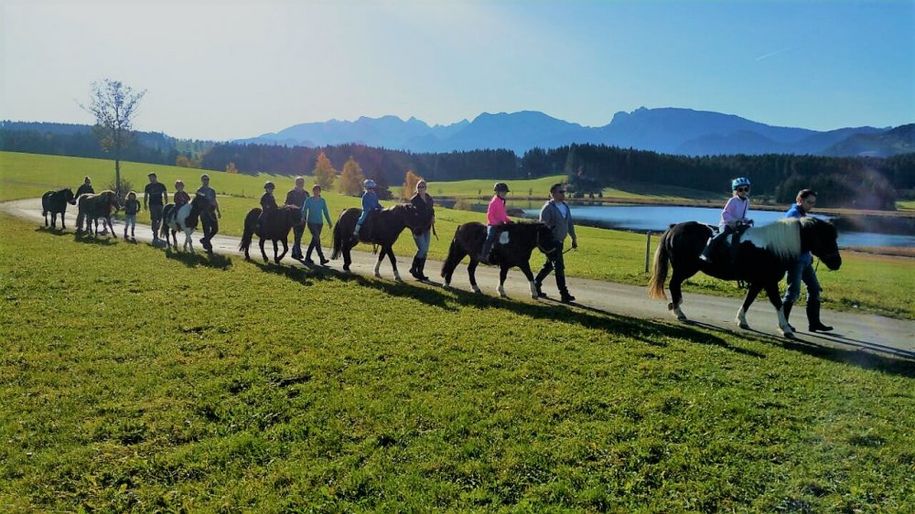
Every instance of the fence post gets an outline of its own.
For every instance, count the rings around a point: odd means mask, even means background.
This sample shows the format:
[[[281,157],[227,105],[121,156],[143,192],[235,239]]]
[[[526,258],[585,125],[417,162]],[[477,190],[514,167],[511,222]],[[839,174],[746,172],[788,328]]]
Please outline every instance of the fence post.
[[[648,231],[646,235],[647,236],[646,241],[645,267],[645,273],[649,273],[650,251],[650,241],[652,233],[651,231]]]

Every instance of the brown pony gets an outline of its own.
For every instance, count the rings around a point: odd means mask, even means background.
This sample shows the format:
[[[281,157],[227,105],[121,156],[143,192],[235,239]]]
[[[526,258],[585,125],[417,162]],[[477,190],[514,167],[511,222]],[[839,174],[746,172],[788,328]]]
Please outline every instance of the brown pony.
[[[118,238],[114,232],[111,219],[112,212],[115,212],[121,208],[116,193],[110,190],[106,190],[98,194],[87,193],[80,196],[77,201],[78,208],[77,225],[77,235],[82,234],[83,224],[85,221],[86,233],[92,234],[92,229],[91,222],[99,218],[103,218],[103,228],[107,225],[113,237]],[[94,235],[98,235],[97,225]]]
[[[376,277],[381,278],[379,270],[382,261],[387,254],[391,263],[395,280],[402,281],[397,269],[396,260],[392,247],[403,230],[408,227],[412,230],[422,229],[428,226],[431,220],[429,215],[423,215],[411,204],[400,204],[371,214],[364,223],[360,232],[358,241],[352,236],[356,223],[362,212],[360,208],[351,208],[343,211],[334,227],[333,236],[333,251],[330,259],[337,259],[342,252],[344,260],[343,270],[350,271],[351,260],[351,249],[360,242],[374,244],[382,246],[373,272]]]
[[[249,253],[249,247],[254,234],[260,238],[259,245],[265,262],[270,261],[264,249],[265,238],[272,240],[274,249],[274,260],[278,265],[288,250],[288,236],[291,228],[301,222],[301,212],[299,207],[292,205],[286,205],[267,214],[263,220],[259,222],[262,212],[262,208],[252,208],[246,216],[244,224],[244,230],[239,249],[244,251],[246,261],[250,260]],[[282,242],[283,250],[280,255],[278,251],[278,242]]]

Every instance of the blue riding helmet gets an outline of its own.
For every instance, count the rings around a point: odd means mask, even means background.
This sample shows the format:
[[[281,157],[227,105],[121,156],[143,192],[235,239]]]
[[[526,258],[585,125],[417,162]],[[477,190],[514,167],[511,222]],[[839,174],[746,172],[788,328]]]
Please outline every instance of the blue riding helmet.
[[[377,187],[375,181],[371,179],[365,179],[363,183],[363,187],[366,189],[373,189]]]
[[[749,187],[751,186],[750,180],[746,177],[740,177],[732,180],[732,190],[736,190],[739,186],[740,187],[744,186]]]

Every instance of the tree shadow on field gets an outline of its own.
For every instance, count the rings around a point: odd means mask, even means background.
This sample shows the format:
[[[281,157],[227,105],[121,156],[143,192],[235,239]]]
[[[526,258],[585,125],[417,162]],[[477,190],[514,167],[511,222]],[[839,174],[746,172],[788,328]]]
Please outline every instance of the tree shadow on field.
[[[213,253],[213,254],[182,252],[167,250],[163,251],[166,258],[180,262],[190,268],[194,268],[200,266],[225,270],[232,266],[232,261],[230,257],[220,254]]]
[[[42,226],[37,227],[34,232],[44,233],[55,236],[62,236],[71,234],[71,233],[62,228],[51,228],[49,225],[48,227]]]

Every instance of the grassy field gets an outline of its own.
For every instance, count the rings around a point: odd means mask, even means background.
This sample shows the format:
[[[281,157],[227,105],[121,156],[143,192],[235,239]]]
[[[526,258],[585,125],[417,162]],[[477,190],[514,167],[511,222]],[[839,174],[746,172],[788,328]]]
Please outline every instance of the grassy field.
[[[893,257],[846,252],[842,270],[834,273],[821,270],[819,277],[824,289],[824,305],[830,309],[877,313],[890,316],[915,319],[915,262],[909,257]],[[580,250],[566,254],[568,275],[633,284],[647,284],[648,276],[644,270],[646,239],[644,235],[629,232],[578,226]],[[47,190],[70,184],[75,188],[82,176],[88,174],[101,183],[101,177],[111,175],[111,162],[101,160],[0,152],[0,200],[37,197]],[[241,236],[244,214],[258,203],[253,194],[260,194],[263,182],[269,178],[277,182],[279,194],[283,196],[293,181],[288,177],[264,175],[256,176],[215,173],[212,181],[219,194],[223,216],[220,229],[223,234]],[[444,260],[454,231],[458,224],[485,219],[481,213],[439,208],[436,215],[439,238],[431,240],[430,257]],[[200,170],[123,162],[124,175],[140,190],[149,170],[156,170],[163,181],[171,185],[179,176],[195,188]],[[734,284],[698,275],[687,283],[685,291],[740,297],[744,292]],[[344,208],[358,206],[359,199],[328,192],[326,196],[333,218]],[[416,252],[412,238],[404,236],[396,243],[395,252],[402,257]],[[532,260],[537,269],[542,263],[542,257],[536,252]],[[138,222],[148,223],[148,214],[141,211]],[[515,200],[515,206],[527,207],[530,202]],[[330,246],[330,232],[325,230],[325,244]],[[496,284],[481,284],[493,289]],[[658,243],[655,236],[652,248]]]
[[[897,201],[896,204],[897,209],[901,210],[910,211],[915,211],[915,200],[907,200],[903,201]]]
[[[0,438],[0,510],[7,512],[58,511],[218,511],[223,512],[497,510],[686,511],[903,512],[915,505],[914,368],[874,357],[546,305],[501,300],[435,288],[246,263],[237,258],[174,257],[146,245],[85,240],[36,229],[33,224],[0,215]]]

